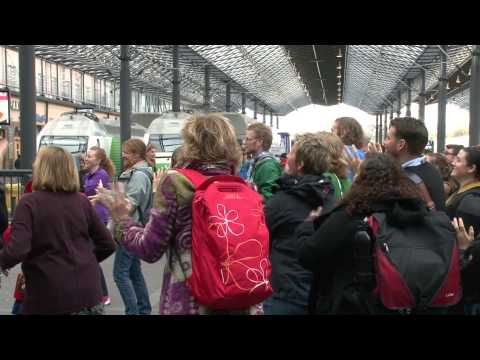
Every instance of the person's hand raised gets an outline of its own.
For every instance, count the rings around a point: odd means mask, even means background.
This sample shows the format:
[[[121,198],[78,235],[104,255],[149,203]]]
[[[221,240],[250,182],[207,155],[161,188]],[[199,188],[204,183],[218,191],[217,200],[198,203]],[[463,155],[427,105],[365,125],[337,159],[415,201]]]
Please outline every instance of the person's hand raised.
[[[453,227],[455,228],[458,245],[460,249],[465,250],[469,248],[473,242],[474,240],[474,231],[473,226],[469,226],[468,234],[467,232],[462,218],[458,218],[458,219],[455,217],[452,222]]]
[[[370,142],[367,147],[368,152],[371,153],[382,153],[384,152],[381,144],[377,143],[374,143]]]
[[[355,145],[352,145],[352,152],[348,151],[347,148],[344,148],[342,160],[341,158],[340,161],[351,169],[354,174],[356,174],[359,172],[360,166],[362,162],[358,154],[358,150]]]

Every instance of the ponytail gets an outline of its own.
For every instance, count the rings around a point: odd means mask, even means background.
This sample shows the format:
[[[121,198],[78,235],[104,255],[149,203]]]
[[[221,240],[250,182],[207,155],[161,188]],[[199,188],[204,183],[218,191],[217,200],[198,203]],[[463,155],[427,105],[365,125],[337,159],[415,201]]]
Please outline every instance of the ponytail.
[[[97,146],[90,148],[91,151],[95,151],[96,157],[100,162],[99,166],[105,170],[110,177],[114,176],[116,172],[115,166],[111,159],[107,157],[105,150]]]

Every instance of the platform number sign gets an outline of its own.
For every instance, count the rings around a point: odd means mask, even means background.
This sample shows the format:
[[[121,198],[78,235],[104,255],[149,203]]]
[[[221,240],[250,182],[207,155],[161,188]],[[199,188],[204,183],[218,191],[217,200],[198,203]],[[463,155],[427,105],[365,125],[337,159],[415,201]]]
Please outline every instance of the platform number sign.
[[[10,93],[6,90],[0,90],[0,125],[10,125]]]

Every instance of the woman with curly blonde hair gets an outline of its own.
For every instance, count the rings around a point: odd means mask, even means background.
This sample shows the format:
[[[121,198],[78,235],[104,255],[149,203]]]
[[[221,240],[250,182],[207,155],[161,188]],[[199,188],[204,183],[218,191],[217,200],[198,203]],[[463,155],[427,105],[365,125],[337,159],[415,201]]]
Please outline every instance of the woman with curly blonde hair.
[[[160,315],[184,315],[207,314],[212,311],[197,303],[185,281],[192,275],[192,204],[195,188],[189,179],[176,170],[163,170],[154,180],[155,197],[149,220],[145,227],[133,221],[128,215],[128,207],[121,198],[108,205],[113,218],[117,221],[122,244],[130,251],[145,261],[152,263],[157,262],[165,253],[167,257],[167,264],[164,271],[162,289],[160,297]],[[241,158],[240,148],[236,140],[234,130],[227,119],[218,114],[209,114],[205,115],[194,115],[188,120],[181,133],[183,138],[182,154],[176,167],[195,170],[207,177],[218,175],[232,175],[236,174]],[[253,313],[256,308],[240,310],[240,313]]]
[[[344,152],[344,146],[341,140],[337,135],[327,132],[322,131],[317,133],[318,137],[324,141],[327,145],[327,149],[331,160],[331,165],[328,171],[323,174],[328,177],[334,188],[335,195],[336,199],[341,199],[351,186],[351,182],[347,175],[348,171],[348,167]]]

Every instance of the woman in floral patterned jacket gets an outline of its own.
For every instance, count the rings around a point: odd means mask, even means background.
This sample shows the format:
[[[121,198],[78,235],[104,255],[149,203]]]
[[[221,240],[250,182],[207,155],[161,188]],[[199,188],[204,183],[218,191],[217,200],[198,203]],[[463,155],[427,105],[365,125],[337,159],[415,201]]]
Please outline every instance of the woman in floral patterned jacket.
[[[149,221],[144,228],[128,216],[128,204],[120,193],[108,197],[109,191],[101,189],[98,199],[108,207],[117,223],[117,239],[120,238],[126,248],[146,262],[153,263],[157,261],[165,254],[167,255],[167,265],[165,269],[160,301],[160,315],[168,315],[209,314],[214,313],[196,302],[187,286],[186,280],[192,273],[191,261],[192,245],[192,202],[195,190],[191,182],[175,170],[159,171],[155,177],[153,187],[156,191]],[[224,117],[216,114],[209,114],[191,117],[182,131],[184,142],[182,155],[177,164],[180,167],[196,170],[205,176],[224,175],[234,175],[239,165],[241,153],[232,127]],[[256,314],[261,312],[261,306],[239,312],[245,314]]]

